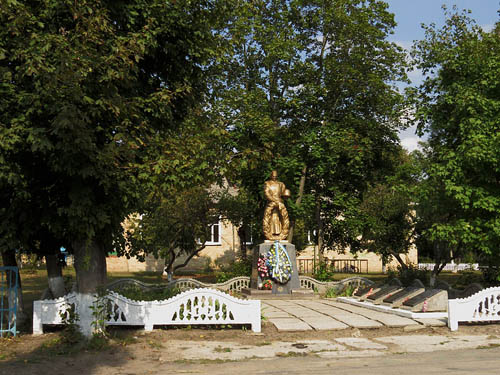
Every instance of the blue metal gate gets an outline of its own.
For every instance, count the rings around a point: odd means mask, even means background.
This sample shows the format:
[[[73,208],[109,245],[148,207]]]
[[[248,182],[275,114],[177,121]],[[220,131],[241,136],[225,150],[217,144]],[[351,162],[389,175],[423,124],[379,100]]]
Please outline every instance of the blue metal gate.
[[[11,335],[16,336],[17,308],[19,277],[17,267],[0,267],[0,337]]]

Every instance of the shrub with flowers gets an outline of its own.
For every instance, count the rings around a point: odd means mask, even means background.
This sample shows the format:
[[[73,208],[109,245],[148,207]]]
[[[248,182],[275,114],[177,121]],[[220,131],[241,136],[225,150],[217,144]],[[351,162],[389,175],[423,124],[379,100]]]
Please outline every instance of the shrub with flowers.
[[[268,290],[272,289],[272,284],[271,280],[266,280],[263,284],[263,289]]]

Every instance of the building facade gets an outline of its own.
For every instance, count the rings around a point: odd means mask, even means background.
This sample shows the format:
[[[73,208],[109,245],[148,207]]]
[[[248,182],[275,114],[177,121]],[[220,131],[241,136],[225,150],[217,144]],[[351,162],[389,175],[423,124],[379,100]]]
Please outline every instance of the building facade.
[[[221,220],[211,226],[211,238],[206,243],[205,249],[200,252],[199,256],[195,256],[186,267],[182,268],[182,272],[204,272],[233,262],[241,252],[240,240],[237,232],[238,228],[227,221]],[[337,272],[376,273],[384,272],[390,268],[397,268],[399,262],[394,258],[387,264],[383,264],[381,257],[374,253],[364,252],[354,255],[347,251],[343,253],[332,251],[326,251],[324,255],[326,262],[332,265]],[[162,272],[164,267],[164,261],[151,256],[147,257],[145,262],[140,262],[134,258],[110,256],[107,260],[108,272],[139,272],[143,271]],[[300,273],[311,273],[318,260],[318,255],[313,244],[297,253],[298,268]],[[407,254],[401,254],[401,258],[408,264],[418,265],[418,257],[417,250],[414,245]],[[256,244],[252,243],[252,237],[246,245],[248,253]],[[183,262],[182,257],[178,262]]]

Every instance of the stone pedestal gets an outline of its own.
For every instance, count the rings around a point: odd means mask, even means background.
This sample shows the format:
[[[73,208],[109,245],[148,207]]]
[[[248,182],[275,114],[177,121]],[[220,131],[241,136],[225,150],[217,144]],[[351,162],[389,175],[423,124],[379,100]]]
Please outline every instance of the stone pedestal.
[[[273,285],[272,294],[291,294],[292,290],[296,290],[300,289],[300,283],[297,266],[295,245],[289,243],[284,241],[280,241],[280,244],[284,246],[289,256],[292,268],[292,272],[290,280],[285,284],[280,284],[273,280]],[[254,251],[252,270],[250,285],[250,289],[258,289],[259,284],[263,284],[263,280],[259,276],[257,267],[259,256],[267,254],[274,242],[266,242],[259,245]]]

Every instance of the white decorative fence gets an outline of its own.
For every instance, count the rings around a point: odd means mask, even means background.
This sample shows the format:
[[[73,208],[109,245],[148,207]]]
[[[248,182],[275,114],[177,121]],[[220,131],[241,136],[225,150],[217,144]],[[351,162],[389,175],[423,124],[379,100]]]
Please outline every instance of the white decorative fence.
[[[123,288],[133,286],[145,290],[155,290],[167,288],[178,288],[182,291],[188,290],[194,288],[211,288],[229,292],[234,291],[241,291],[241,289],[250,287],[250,277],[244,276],[240,276],[229,280],[223,283],[216,283],[212,284],[206,283],[190,278],[181,278],[164,285],[158,284],[149,284],[133,279],[127,278],[114,281],[107,285],[106,289],[118,292]],[[348,278],[338,281],[322,282],[307,276],[299,276],[301,288],[316,290],[320,293],[324,293],[328,288],[337,288],[340,290],[347,286],[369,286],[375,283],[367,278],[357,276]]]
[[[144,330],[151,331],[155,325],[211,325],[250,324],[253,332],[261,332],[261,313],[259,300],[244,300],[233,297],[218,290],[204,288],[202,289],[191,289],[169,299],[161,301],[134,301],[120,295],[115,292],[111,292],[105,296],[107,305],[106,325],[121,325],[144,326]],[[70,305],[77,311],[80,316],[88,316],[90,303],[73,292],[63,297],[53,300],[34,301],[33,334],[43,334],[43,324],[64,324],[63,316],[69,313],[67,311]],[[82,321],[80,325],[90,325],[91,321]]]
[[[244,288],[248,288],[250,284],[250,278],[246,276],[242,276],[234,278],[222,283],[204,283],[198,280],[187,278],[182,278],[174,280],[166,284],[149,284],[133,279],[128,278],[120,279],[110,283],[106,287],[106,289],[118,291],[122,288],[132,286],[138,287],[143,290],[151,290],[167,288],[178,288],[182,291],[195,288],[211,288],[226,291],[240,291]]]
[[[461,263],[457,264],[453,263],[447,263],[443,269],[443,271],[450,271],[454,272],[463,271],[468,269],[475,270],[479,270],[479,264],[477,263],[472,264],[466,263]],[[435,265],[434,263],[419,263],[418,266],[419,269],[428,270],[432,271],[434,269]]]
[[[492,287],[483,290],[469,297],[461,299],[452,299],[448,301],[448,325],[451,331],[456,331],[458,328],[458,322],[473,322],[496,321],[500,321],[500,287]]]
[[[320,293],[324,293],[328,289],[335,288],[339,291],[348,286],[352,286],[356,287],[361,286],[369,286],[374,284],[374,282],[366,278],[362,277],[352,277],[344,279],[339,281],[333,282],[334,281],[326,282],[322,282],[315,279],[311,277],[305,276],[299,276],[301,288],[317,290]]]

